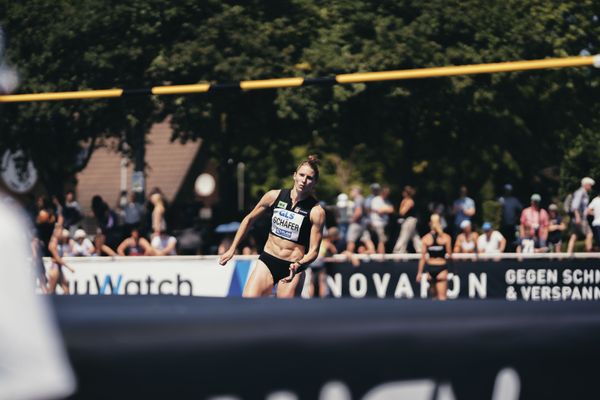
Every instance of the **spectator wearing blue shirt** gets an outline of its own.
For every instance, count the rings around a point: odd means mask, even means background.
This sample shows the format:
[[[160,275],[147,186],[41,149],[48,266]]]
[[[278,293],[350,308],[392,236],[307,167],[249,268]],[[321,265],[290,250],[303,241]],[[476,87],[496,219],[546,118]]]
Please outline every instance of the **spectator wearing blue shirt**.
[[[501,205],[501,220],[500,233],[503,235],[507,242],[507,251],[511,252],[515,250],[516,244],[516,230],[519,223],[520,217],[523,207],[519,200],[511,194],[513,189],[512,184],[506,184],[504,187],[504,196],[500,197],[498,200]]]
[[[463,185],[460,189],[460,197],[454,201],[453,205],[452,212],[455,217],[454,224],[454,231],[457,235],[460,231],[460,226],[462,222],[466,220],[470,221],[475,214],[476,210],[475,203],[473,199],[467,196],[468,192],[467,188]]]

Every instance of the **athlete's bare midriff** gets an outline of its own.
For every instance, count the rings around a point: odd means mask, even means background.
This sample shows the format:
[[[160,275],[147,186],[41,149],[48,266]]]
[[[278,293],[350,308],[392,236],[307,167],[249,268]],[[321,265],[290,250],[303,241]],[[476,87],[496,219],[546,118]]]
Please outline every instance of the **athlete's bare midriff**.
[[[289,241],[278,237],[270,233],[267,241],[264,248],[264,251],[274,256],[283,260],[296,261],[300,259],[304,256],[305,252],[305,247],[301,244]]]

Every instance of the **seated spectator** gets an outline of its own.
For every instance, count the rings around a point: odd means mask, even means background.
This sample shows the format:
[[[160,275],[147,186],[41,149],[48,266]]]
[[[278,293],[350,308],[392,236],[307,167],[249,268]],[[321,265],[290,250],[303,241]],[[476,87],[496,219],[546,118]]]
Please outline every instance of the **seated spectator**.
[[[86,232],[82,229],[77,229],[74,234],[73,238],[70,242],[71,250],[71,256],[79,257],[83,256],[87,257],[93,255],[95,251],[95,248],[93,244],[87,237]]]
[[[131,229],[131,233],[129,237],[123,240],[117,249],[118,256],[136,256],[153,255],[155,251],[154,251],[153,247],[145,238],[140,236],[139,228],[135,227]],[[157,245],[161,244],[160,240]],[[155,237],[160,238],[160,235]]]
[[[477,253],[478,234],[472,230],[471,222],[468,220],[463,220],[460,225],[461,233],[457,237],[454,248],[453,253]]]
[[[550,204],[548,209],[549,217],[548,237],[547,242],[549,251],[554,252],[560,252],[562,244],[562,233],[566,230],[566,226],[562,220],[562,218],[558,212],[558,206],[555,204]]]
[[[94,245],[95,249],[94,256],[111,256],[109,257],[117,256],[117,253],[111,248],[105,244],[105,236],[99,228],[94,239]]]
[[[504,252],[506,245],[506,240],[499,231],[493,229],[491,222],[485,222],[482,227],[484,233],[478,237],[477,244],[477,249],[479,254],[498,254]]]
[[[530,201],[531,201],[530,206],[526,208],[522,211],[520,220],[521,224],[520,231],[520,238],[535,238],[541,247],[545,247],[548,235],[549,218],[547,212],[540,207],[541,196],[536,193],[531,196]]]
[[[525,254],[529,254],[546,252],[548,249],[540,241],[537,237],[533,235],[533,230],[529,226],[525,226],[524,232],[524,236],[520,237],[517,243],[518,243],[516,251],[518,253]]]
[[[173,236],[169,235],[165,230],[161,230],[159,235],[154,235],[151,240],[151,245],[155,256],[166,256],[177,255],[176,250],[177,239]]]

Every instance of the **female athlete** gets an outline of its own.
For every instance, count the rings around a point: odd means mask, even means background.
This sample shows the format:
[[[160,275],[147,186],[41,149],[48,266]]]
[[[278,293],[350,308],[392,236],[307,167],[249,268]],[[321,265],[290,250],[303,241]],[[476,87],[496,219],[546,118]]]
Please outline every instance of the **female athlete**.
[[[448,277],[447,259],[451,256],[451,239],[449,235],[444,232],[441,226],[440,217],[438,214],[432,214],[430,218],[430,223],[431,231],[422,238],[421,257],[418,266],[418,271],[416,281],[420,283],[424,272],[427,274],[427,278],[430,282],[433,293],[436,299],[445,301],[447,297]]]
[[[237,247],[252,224],[259,216],[268,210],[272,211],[271,226],[268,238],[256,264],[247,282],[243,292],[243,297],[254,297],[269,296],[277,283],[277,297],[293,297],[297,286],[304,274],[304,270],[317,258],[325,219],[325,212],[312,193],[319,179],[318,160],[316,156],[311,155],[299,165],[293,175],[294,184],[292,189],[272,190],[266,193],[252,211],[243,219],[230,247],[219,259],[220,265],[225,265],[233,256]]]

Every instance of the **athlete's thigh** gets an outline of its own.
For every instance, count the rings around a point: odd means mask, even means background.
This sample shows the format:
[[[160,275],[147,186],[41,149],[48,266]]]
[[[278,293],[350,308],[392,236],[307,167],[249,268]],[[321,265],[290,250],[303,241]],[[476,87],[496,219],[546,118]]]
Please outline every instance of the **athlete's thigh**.
[[[439,298],[446,298],[447,291],[448,285],[448,272],[449,271],[446,270],[442,271],[438,274],[436,284],[435,282],[436,290],[437,294]]]
[[[291,282],[279,281],[277,288],[277,298],[291,298],[295,297],[296,288],[298,287],[301,282],[304,282],[305,273],[304,271],[295,275]]]
[[[243,293],[243,297],[259,297],[263,296],[273,288],[274,284],[272,275],[269,269],[261,260],[258,260],[247,281]]]

